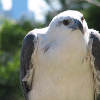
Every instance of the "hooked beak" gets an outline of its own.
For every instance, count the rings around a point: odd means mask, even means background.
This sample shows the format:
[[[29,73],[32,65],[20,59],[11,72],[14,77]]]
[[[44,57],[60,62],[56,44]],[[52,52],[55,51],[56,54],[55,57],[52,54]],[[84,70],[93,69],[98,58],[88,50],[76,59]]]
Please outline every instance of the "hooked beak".
[[[74,30],[79,30],[83,33],[81,34],[84,34],[83,27],[83,26],[81,22],[79,20],[75,19],[74,21],[74,25],[69,28],[72,28]]]

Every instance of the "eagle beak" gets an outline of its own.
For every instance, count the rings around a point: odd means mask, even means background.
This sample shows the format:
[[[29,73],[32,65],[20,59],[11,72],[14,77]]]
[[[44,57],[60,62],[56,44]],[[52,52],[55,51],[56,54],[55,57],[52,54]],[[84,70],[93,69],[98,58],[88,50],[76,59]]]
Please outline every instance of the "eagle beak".
[[[74,25],[69,28],[72,28],[74,30],[79,30],[83,33],[81,34],[84,34],[83,27],[83,26],[81,22],[79,20],[75,19],[74,21]]]

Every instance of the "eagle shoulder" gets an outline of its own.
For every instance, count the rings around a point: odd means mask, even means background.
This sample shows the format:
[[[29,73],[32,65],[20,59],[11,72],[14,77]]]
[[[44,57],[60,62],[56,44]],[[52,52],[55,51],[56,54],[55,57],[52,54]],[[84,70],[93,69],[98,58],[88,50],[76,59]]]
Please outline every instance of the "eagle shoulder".
[[[98,31],[91,29],[89,29],[90,36],[89,43],[92,39],[91,50],[91,56],[92,54],[91,59],[92,57],[91,61],[92,69],[94,78],[95,88],[95,100],[100,100],[100,35]]]
[[[27,93],[31,90],[32,84],[33,70],[35,66],[34,67],[34,63],[32,63],[33,57],[36,50],[37,44],[37,33],[36,35],[35,31],[32,31],[28,33],[25,37],[23,41],[22,48],[21,48],[20,63],[20,81],[22,90],[25,100],[27,100]]]

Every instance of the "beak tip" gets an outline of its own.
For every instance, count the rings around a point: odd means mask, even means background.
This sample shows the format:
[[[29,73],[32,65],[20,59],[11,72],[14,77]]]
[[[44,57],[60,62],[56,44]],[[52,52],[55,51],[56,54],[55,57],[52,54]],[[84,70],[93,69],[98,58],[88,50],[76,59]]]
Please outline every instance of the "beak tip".
[[[74,30],[79,30],[83,33],[81,34],[84,34],[83,27],[82,23],[78,20],[76,19],[73,21],[75,22],[73,26],[69,27],[72,28]]]

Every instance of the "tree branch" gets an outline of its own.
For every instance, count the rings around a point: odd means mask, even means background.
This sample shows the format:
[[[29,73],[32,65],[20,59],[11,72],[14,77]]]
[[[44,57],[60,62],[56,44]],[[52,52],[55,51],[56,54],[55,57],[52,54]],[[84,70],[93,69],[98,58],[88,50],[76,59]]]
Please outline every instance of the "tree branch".
[[[100,7],[100,3],[98,1],[88,0],[78,0],[74,2],[80,2],[85,1],[96,6]]]

